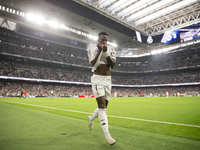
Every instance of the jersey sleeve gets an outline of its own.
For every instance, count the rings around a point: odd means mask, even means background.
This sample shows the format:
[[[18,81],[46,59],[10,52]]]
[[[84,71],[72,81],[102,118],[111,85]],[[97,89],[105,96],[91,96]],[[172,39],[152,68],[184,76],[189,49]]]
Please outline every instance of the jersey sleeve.
[[[112,46],[111,48],[110,57],[115,60],[116,60],[116,53],[114,48]]]

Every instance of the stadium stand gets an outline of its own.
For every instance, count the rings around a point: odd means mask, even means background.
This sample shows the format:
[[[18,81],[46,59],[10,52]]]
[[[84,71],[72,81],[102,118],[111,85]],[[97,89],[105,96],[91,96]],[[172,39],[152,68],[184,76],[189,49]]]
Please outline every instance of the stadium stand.
[[[14,77],[49,80],[67,81],[71,81],[73,84],[59,84],[38,82],[9,80],[1,79],[1,93],[8,96],[18,95],[21,89],[28,89],[30,95],[44,96],[48,96],[51,89],[55,89],[55,95],[60,96],[79,95],[87,95],[87,92],[92,93],[90,86],[78,85],[72,82],[81,82],[90,83],[90,78],[92,74],[91,70],[91,66],[88,62],[86,47],[83,43],[75,44],[68,39],[59,39],[55,38],[51,39],[52,36],[47,36],[42,40],[37,38],[42,34],[38,34],[34,37],[27,36],[18,34],[4,28],[0,28],[0,37],[1,41],[0,46],[0,77]],[[135,59],[118,57],[115,68],[112,71],[112,82],[114,85],[112,93],[119,90],[118,95],[123,96],[125,95],[130,96],[139,96],[142,91],[147,97],[151,93],[155,96],[163,96],[167,90],[172,95],[178,92],[182,93],[182,94],[191,92],[195,93],[199,93],[199,86],[175,87],[162,87],[158,88],[154,87],[133,88],[121,87],[116,85],[148,85],[163,84],[186,83],[200,82],[200,70],[198,66],[200,63],[200,48],[196,46],[194,47],[189,47],[180,51],[173,52],[162,55],[161,54],[136,58]],[[24,33],[35,36],[36,31],[24,27],[22,27]],[[64,43],[58,43],[60,41]]]

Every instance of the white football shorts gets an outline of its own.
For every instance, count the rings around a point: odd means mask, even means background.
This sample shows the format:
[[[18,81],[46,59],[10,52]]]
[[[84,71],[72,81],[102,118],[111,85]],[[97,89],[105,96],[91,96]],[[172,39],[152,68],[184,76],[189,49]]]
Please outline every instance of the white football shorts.
[[[105,99],[109,101],[109,100],[111,96],[111,76],[94,75],[93,75],[91,78],[92,88],[93,92],[95,96],[95,98],[102,97],[100,96],[105,96]]]

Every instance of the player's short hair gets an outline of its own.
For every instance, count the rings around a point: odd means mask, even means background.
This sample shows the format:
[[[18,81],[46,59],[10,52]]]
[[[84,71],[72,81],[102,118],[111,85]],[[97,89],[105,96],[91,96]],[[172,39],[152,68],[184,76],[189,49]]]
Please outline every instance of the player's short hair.
[[[98,37],[102,35],[104,35],[108,36],[108,33],[107,33],[103,31],[102,31],[98,33]]]

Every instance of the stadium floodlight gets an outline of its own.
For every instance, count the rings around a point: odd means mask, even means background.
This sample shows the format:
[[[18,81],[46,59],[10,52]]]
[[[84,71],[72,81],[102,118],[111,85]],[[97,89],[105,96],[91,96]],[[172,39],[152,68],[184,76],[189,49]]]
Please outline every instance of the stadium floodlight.
[[[65,30],[69,31],[71,29],[69,27],[65,27]]]
[[[98,37],[96,36],[92,36],[92,39],[96,41],[98,40]]]
[[[35,20],[35,16],[32,14],[28,13],[27,15],[26,13],[26,18],[30,21],[31,21]]]
[[[81,31],[79,31],[76,33],[80,35],[81,33]]]
[[[23,12],[17,11],[13,9],[7,8],[6,10],[10,13],[14,13],[14,15],[16,11],[16,15],[21,15],[19,16],[25,17],[30,21],[40,25],[41,24],[45,24],[49,25],[49,26],[54,28],[58,28],[58,27],[64,30],[66,30],[76,34],[84,36],[96,41],[97,41],[98,37],[81,31],[73,28],[68,27],[63,24],[59,24],[57,21],[53,20],[46,20],[40,15],[35,15],[32,13],[27,13],[27,14]],[[117,44],[109,42],[108,43],[108,44],[114,46],[112,47],[117,47]],[[5,10],[5,6],[1,6],[0,4],[0,9],[3,8],[1,9]]]
[[[116,43],[112,43],[113,48],[114,47],[117,47],[117,44]]]
[[[89,33],[88,38],[92,38],[92,35],[90,34]]]
[[[63,24],[62,23],[59,27],[59,28],[64,29],[66,29],[66,26]]]
[[[38,24],[43,24],[47,21],[41,16],[36,16],[34,21]]]
[[[52,27],[54,28],[58,28],[59,24],[57,21],[55,21],[49,20],[51,21],[47,21],[47,24]]]

